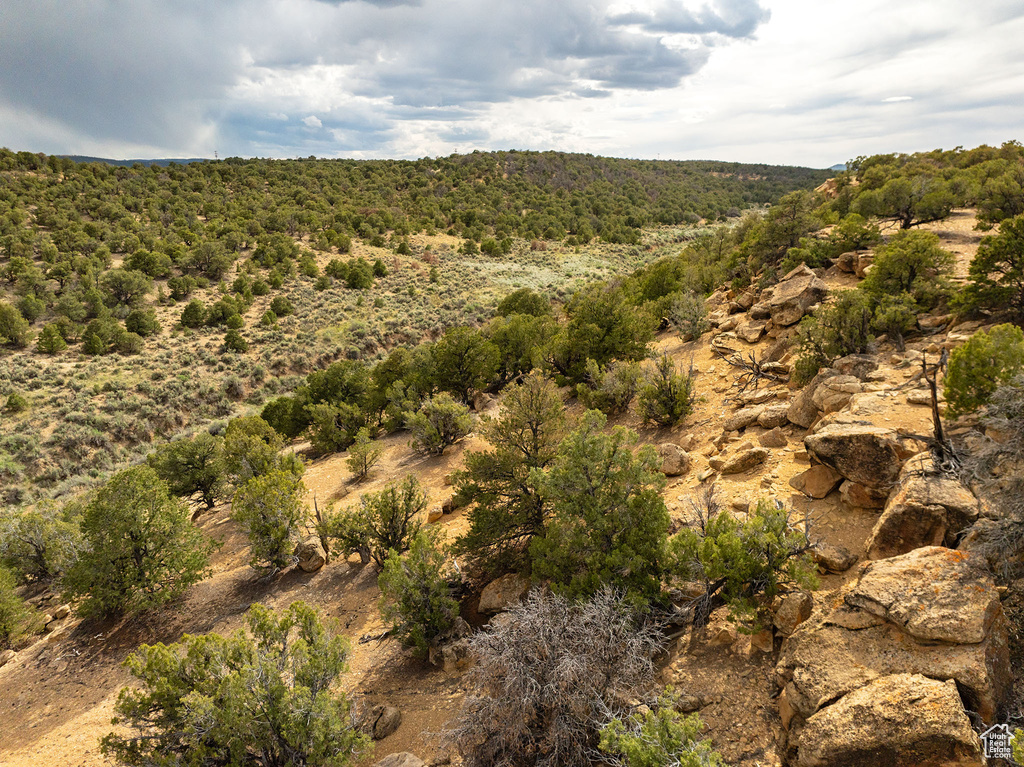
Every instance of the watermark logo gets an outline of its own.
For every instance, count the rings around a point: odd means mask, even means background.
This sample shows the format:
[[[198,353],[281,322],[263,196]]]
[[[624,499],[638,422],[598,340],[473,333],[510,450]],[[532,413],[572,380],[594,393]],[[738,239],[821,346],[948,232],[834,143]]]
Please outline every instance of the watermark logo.
[[[991,759],[1003,759],[1008,761],[1012,760],[1012,744],[1014,733],[1007,724],[998,724],[991,727],[980,735],[984,750],[984,757]]]

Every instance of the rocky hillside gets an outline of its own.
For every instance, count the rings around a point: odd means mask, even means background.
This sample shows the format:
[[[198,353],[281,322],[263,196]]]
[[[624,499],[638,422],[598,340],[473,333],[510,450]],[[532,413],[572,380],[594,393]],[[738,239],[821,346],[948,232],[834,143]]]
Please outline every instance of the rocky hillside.
[[[658,681],[683,692],[677,707],[700,714],[706,736],[728,765],[984,764],[978,732],[1007,719],[1014,701],[1020,654],[1016,587],[998,586],[974,523],[999,517],[934,451],[933,399],[927,383],[947,354],[996,322],[991,316],[963,322],[942,305],[917,316],[905,339],[879,334],[864,352],[838,357],[799,387],[793,379],[798,325],[804,316],[820,314],[871,273],[872,249],[842,253],[825,267],[796,266],[770,287],[721,288],[706,300],[711,330],[687,342],[670,330],[659,333],[653,347],[694,371],[698,397],[693,413],[678,426],[646,426],[634,407],[608,423],[632,428],[657,449],[667,481],[662,493],[674,530],[698,523],[696,498],[710,492],[738,519],[748,518],[762,497],[792,510],[793,523],[809,537],[819,578],[814,589],[785,587],[771,606],[771,622],[756,634],[742,631],[718,608],[704,627],[685,622],[666,633],[667,647],[656,659]],[[118,690],[130,680],[120,663],[140,642],[175,641],[185,632],[232,631],[252,601],[281,608],[299,597],[337,620],[354,647],[346,686],[377,744],[372,758],[388,765],[455,764],[460,758],[439,736],[469,690],[473,661],[462,638],[437,649],[431,663],[416,659],[389,634],[378,610],[377,572],[354,556],[327,561],[313,549],[297,565],[272,579],[254,580],[247,565],[247,542],[225,503],[199,518],[200,527],[224,544],[213,560],[213,576],[193,587],[181,603],[142,617],[81,622],[60,599],[45,592],[33,597],[47,625],[39,641],[0,656],[0,762],[15,767],[40,763],[102,765],[96,739],[107,732]],[[426,520],[453,538],[468,528],[467,510],[454,501],[451,479],[466,453],[486,445],[478,430],[439,457],[416,453],[401,432],[381,439],[384,456],[368,482],[354,485],[344,452],[312,460],[304,477],[310,506],[334,499],[344,505],[396,478],[415,474],[428,492]],[[973,210],[960,209],[945,220],[925,225],[955,257],[951,280],[962,284],[980,241]],[[479,583],[462,605],[469,625],[479,626],[523,597],[530,581],[506,576],[495,583]],[[946,419],[954,437],[976,433],[976,419]],[[477,411],[496,416],[501,401],[482,396]],[[562,389],[570,415],[583,408]],[[672,600],[685,605],[686,584],[680,584]]]

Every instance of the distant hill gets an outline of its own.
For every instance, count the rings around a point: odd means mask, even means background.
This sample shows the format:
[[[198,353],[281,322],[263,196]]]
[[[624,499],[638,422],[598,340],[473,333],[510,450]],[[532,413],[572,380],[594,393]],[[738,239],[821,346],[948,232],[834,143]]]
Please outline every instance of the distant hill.
[[[58,155],[62,157],[80,163],[101,163],[109,165],[130,167],[139,164],[146,167],[153,166],[167,167],[171,164],[185,165],[200,162],[207,162],[209,158],[172,158],[150,159],[132,159],[120,160],[87,156],[69,155]]]
[[[828,170],[835,171],[844,171],[847,169],[847,165],[844,163],[838,163],[829,167]]]

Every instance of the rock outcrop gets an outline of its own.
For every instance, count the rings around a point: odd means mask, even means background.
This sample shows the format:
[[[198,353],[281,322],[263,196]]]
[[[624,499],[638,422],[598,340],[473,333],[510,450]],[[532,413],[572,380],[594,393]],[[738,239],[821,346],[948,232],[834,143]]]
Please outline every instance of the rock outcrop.
[[[909,459],[903,469],[898,488],[892,493],[867,543],[867,555],[869,559],[879,559],[899,555],[923,546],[955,545],[957,536],[978,518],[978,500],[961,483],[938,472],[930,455],[923,454]]]
[[[827,295],[828,289],[825,283],[817,277],[811,269],[802,264],[787,274],[771,291],[770,297],[766,299],[762,295],[762,303],[766,305],[774,326],[783,327],[795,324],[806,314],[811,307],[821,302]]]
[[[809,454],[820,463],[832,467],[844,478],[864,486],[877,489],[888,489],[897,481],[905,453],[898,443],[896,430],[876,426],[863,422],[846,423],[838,422],[825,425],[805,437],[804,442]]]
[[[830,494],[843,480],[842,476],[835,470],[825,465],[815,465],[803,472],[792,477],[789,484],[802,493],[812,498],[821,499]]]
[[[798,766],[803,767],[840,767],[858,765],[884,765],[888,767],[966,767],[983,765],[978,738],[972,728],[953,680],[940,681],[913,674],[896,674],[876,679],[810,717],[800,735]]]
[[[1007,627],[997,591],[985,565],[964,554],[939,547],[928,547],[900,556],[863,564],[857,578],[842,589],[835,598],[824,600],[825,608],[797,627],[783,645],[776,671],[777,682],[783,687],[779,705],[784,724],[790,732],[790,746],[802,752],[801,743],[811,743],[804,730],[816,715],[876,680],[893,675],[916,674],[939,681],[954,680],[966,706],[988,724],[997,720],[1008,690],[1010,678]]]
[[[496,579],[485,586],[481,593],[477,609],[480,614],[492,614],[505,611],[522,599],[530,589],[530,579],[526,576],[514,573],[510,573]]]
[[[399,752],[387,756],[375,763],[372,767],[426,767],[426,763],[410,752]]]

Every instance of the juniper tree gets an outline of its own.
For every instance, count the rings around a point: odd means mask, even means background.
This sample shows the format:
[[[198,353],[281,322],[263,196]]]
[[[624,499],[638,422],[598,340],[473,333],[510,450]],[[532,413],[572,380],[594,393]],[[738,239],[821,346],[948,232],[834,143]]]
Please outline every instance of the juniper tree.
[[[487,451],[468,451],[464,458],[464,469],[456,474],[454,481],[459,499],[473,505],[468,514],[469,530],[457,542],[458,551],[488,568],[505,567],[521,563],[533,538],[543,534],[549,509],[546,499],[533,472],[543,470],[554,460],[565,431],[565,410],[557,389],[549,379],[534,373],[506,391],[497,419],[484,421],[480,431],[493,448]]]
[[[172,498],[166,485],[149,466],[141,466],[120,471],[95,493],[84,509],[81,525],[85,546],[64,577],[64,587],[69,597],[84,598],[79,611],[88,616],[117,614],[143,610],[161,605],[181,595],[187,588],[207,576],[209,556],[215,545],[191,524],[189,509],[178,499]]]
[[[543,537],[535,538],[530,547],[534,576],[551,581],[554,591],[573,597],[589,597],[608,585],[625,591],[629,598],[642,603],[658,597],[670,516],[659,493],[664,483],[655,449],[647,444],[634,453],[638,435],[621,427],[605,433],[606,416],[596,411],[587,411],[579,428],[564,440],[549,470],[539,478],[542,492],[549,498],[553,514]]]

